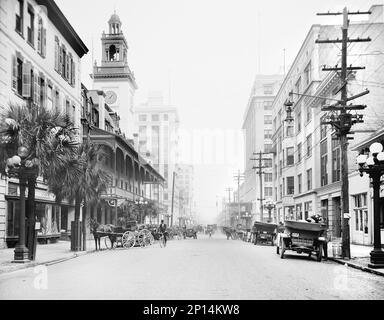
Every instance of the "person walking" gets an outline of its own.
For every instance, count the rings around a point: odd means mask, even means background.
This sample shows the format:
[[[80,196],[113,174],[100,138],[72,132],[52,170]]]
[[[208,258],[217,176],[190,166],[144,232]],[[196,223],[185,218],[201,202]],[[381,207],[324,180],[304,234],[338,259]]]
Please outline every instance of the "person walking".
[[[164,239],[164,246],[166,246],[167,240],[167,226],[164,222],[164,220],[161,220],[161,225],[160,223],[159,230],[157,231],[163,235]]]

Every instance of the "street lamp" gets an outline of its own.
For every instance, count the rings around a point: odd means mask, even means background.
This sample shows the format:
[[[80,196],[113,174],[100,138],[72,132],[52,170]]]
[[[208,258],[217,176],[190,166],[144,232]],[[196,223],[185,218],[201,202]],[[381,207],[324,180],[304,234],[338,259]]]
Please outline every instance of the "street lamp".
[[[272,218],[271,215],[273,209],[275,209],[276,205],[273,201],[269,200],[268,200],[266,204],[265,203],[264,208],[268,210],[268,223],[272,222]]]
[[[18,243],[15,248],[14,253],[14,262],[22,263],[29,262],[29,251],[26,245],[26,231],[25,222],[26,214],[25,197],[26,183],[28,174],[34,173],[34,171],[38,163],[38,159],[28,160],[29,151],[25,146],[20,146],[17,151],[17,154],[7,159],[6,164],[6,172],[9,177],[14,177],[19,179],[20,193],[20,205],[19,228],[19,239]]]
[[[375,142],[369,148],[371,155],[361,154],[356,159],[359,166],[360,177],[366,172],[372,180],[374,205],[373,209],[374,227],[374,248],[369,255],[371,256],[370,261],[371,262],[368,266],[372,268],[384,268],[384,252],[381,247],[380,207],[380,193],[381,177],[384,173],[384,155],[382,143]]]
[[[142,214],[142,206],[147,205],[148,203],[148,201],[141,199],[138,200],[137,201],[136,199],[135,204],[139,206],[140,216],[140,224],[143,223]]]

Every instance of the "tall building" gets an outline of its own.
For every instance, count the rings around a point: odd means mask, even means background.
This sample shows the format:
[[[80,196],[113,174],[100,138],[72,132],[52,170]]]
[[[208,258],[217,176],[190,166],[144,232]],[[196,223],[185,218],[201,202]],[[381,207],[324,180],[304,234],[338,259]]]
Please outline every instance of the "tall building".
[[[81,57],[89,51],[76,32],[53,0],[1,0],[0,5],[0,108],[7,105],[11,102],[19,104],[32,103],[37,107],[44,106],[50,109],[56,109],[71,115],[76,126],[80,128],[81,90]],[[57,205],[53,196],[47,192],[47,188],[42,179],[38,179],[36,190],[36,211],[37,219],[41,224],[42,228],[38,235],[38,239],[46,240],[60,236],[60,230],[66,226],[61,224],[74,214],[74,207],[68,202]],[[13,246],[18,241],[20,206],[19,180],[13,178],[7,179],[0,178],[0,247]]]
[[[336,99],[340,99],[340,82],[337,73],[321,71],[324,65],[331,66],[340,65],[340,48],[331,44],[315,44],[316,39],[333,39],[341,37],[340,25],[312,25],[273,103],[272,110],[273,115],[274,167],[274,195],[277,202],[277,220],[292,219],[303,220],[315,213],[320,213],[329,227],[329,238],[337,238],[341,236],[341,153],[339,140],[332,127],[322,124],[327,114],[321,110],[322,106],[331,104]],[[369,8],[372,13],[366,21],[351,22],[348,35],[352,38],[363,38],[370,37],[372,41],[351,44],[348,48],[348,65],[365,66],[365,70],[350,73],[348,83],[349,96],[360,93],[366,88],[370,90],[369,94],[353,101],[354,104],[368,105],[366,109],[358,112],[364,115],[364,124],[354,125],[351,131],[355,131],[353,143],[358,143],[368,135],[367,131],[376,130],[383,125],[384,112],[381,98],[384,94],[384,87],[377,85],[384,82],[383,74],[380,70],[384,64],[384,57],[381,53],[384,46],[384,25],[383,4]],[[355,242],[368,244],[372,242],[372,215],[368,215],[368,210],[363,210],[372,199],[368,192],[362,193],[354,186],[350,186],[351,239]],[[283,103],[290,97],[289,92],[294,93],[291,99],[294,103],[290,117],[294,121],[286,121],[287,113]],[[349,170],[352,174],[356,169],[356,152],[348,150]],[[367,233],[360,237],[358,233]],[[354,229],[356,224],[359,230]]]
[[[115,12],[108,21],[109,29],[107,34],[103,31],[101,40],[102,56],[101,65],[94,64],[92,76],[93,80],[93,89],[101,90],[105,92],[105,98],[106,102],[113,110],[119,114],[120,118],[120,128],[122,132],[129,139],[133,139],[134,127],[134,116],[133,111],[135,90],[138,88],[136,83],[134,74],[130,69],[128,63],[128,45],[122,29],[122,23],[118,15]]]
[[[243,126],[242,126],[245,142],[245,179],[240,190],[240,197],[241,201],[252,203],[252,213],[255,220],[261,221],[262,217],[260,207],[260,179],[254,167],[260,163],[250,159],[258,157],[254,154],[260,152],[270,152],[272,145],[272,103],[281,84],[283,75],[256,75],[255,79],[244,116]],[[263,170],[262,181],[262,197],[267,199],[272,198],[273,193],[272,186],[272,154],[265,154],[261,157],[269,160],[262,161],[262,165],[268,167]],[[266,214],[263,210],[263,218],[266,219]]]
[[[196,221],[196,217],[194,197],[194,168],[192,165],[182,164],[178,164],[178,171],[177,178],[179,193],[179,225],[183,226],[186,225],[192,224],[193,221]]]
[[[146,102],[134,108],[135,122],[135,129],[138,134],[136,143],[140,154],[148,154],[152,165],[165,179],[164,191],[163,195],[164,213],[168,218],[168,224],[172,215],[172,201],[173,181],[174,173],[177,173],[177,165],[179,156],[178,151],[178,140],[179,118],[177,108],[165,104],[161,93],[157,92],[151,92]],[[178,224],[179,212],[178,181],[176,174],[175,180],[173,211],[173,223]]]

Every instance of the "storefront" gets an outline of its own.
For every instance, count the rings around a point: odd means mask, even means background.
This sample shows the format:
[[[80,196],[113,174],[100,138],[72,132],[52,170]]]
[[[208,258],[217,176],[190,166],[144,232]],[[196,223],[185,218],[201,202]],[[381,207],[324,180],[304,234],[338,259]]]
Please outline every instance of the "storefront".
[[[54,201],[54,197],[47,192],[46,189],[36,188],[36,195],[35,210],[36,222],[40,222],[40,228],[38,232],[38,242],[45,243],[54,242],[61,238],[66,238],[70,231],[70,221],[73,220],[74,210],[73,206],[69,206],[68,204],[58,204]],[[6,211],[7,215],[6,222],[6,233],[5,240],[8,247],[13,247],[18,243],[19,229],[20,203],[19,196],[19,187],[17,183],[10,182],[8,185],[8,191],[5,197],[6,201]]]

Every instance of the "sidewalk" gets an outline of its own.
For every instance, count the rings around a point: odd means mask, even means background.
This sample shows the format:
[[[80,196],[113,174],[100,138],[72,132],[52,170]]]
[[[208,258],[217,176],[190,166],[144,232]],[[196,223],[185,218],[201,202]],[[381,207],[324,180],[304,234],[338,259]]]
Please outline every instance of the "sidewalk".
[[[59,241],[53,244],[38,244],[36,251],[37,260],[27,263],[13,263],[14,255],[14,248],[4,249],[0,249],[0,274],[14,271],[31,267],[38,265],[45,264],[52,264],[74,258],[94,251],[95,247],[94,240],[87,240],[87,251],[82,251],[76,252],[70,251],[70,241]]]
[[[329,259],[338,263],[346,265],[353,268],[372,273],[377,275],[384,276],[384,269],[374,269],[367,267],[370,262],[370,253],[374,248],[371,246],[367,246],[351,244],[350,246],[351,250],[351,260],[333,257],[332,247],[332,243],[328,243],[328,253]]]

